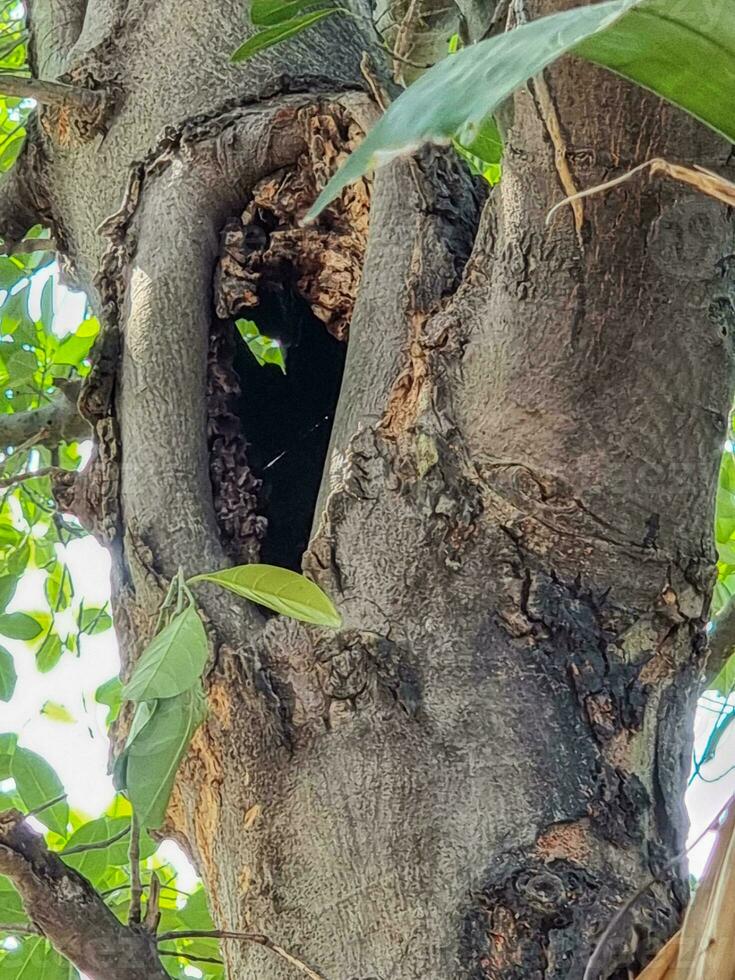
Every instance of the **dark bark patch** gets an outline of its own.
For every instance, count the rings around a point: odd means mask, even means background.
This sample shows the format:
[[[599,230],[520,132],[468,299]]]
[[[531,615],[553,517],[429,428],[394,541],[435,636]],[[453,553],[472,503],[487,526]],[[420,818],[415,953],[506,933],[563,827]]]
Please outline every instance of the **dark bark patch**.
[[[261,485],[251,467],[240,412],[241,387],[239,378],[234,366],[236,340],[229,323],[215,322],[210,333],[207,381],[207,402],[210,473],[215,511],[223,547],[229,558],[236,564],[258,561],[261,543],[265,535],[267,521],[258,511],[258,495]]]
[[[493,862],[480,889],[473,895],[473,905],[464,917],[460,946],[460,960],[471,980],[580,980],[597,938],[627,896],[631,886],[607,871],[594,871],[566,858],[542,862],[536,856],[517,850],[502,855]],[[630,917],[625,916],[608,941],[595,980],[620,980],[636,974],[676,927],[676,920],[662,895],[641,899],[634,926]]]
[[[546,637],[539,640],[539,649],[562,665],[598,742],[605,743],[624,730],[639,730],[647,699],[646,688],[639,680],[642,663],[627,663],[615,644],[616,635],[606,628],[605,615],[607,597],[595,595],[576,582],[568,583],[544,572],[530,573],[526,610],[529,619],[543,625]]]

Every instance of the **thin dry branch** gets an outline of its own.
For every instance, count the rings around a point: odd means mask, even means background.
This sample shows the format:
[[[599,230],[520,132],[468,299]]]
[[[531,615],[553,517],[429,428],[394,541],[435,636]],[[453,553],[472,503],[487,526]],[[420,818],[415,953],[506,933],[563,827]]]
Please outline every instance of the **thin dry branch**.
[[[42,104],[88,111],[97,109],[101,104],[103,98],[101,94],[92,90],[56,82],[46,81],[32,77],[0,72],[0,93],[6,96],[24,99],[32,99]]]
[[[94,980],[168,980],[168,975],[161,963],[154,939],[143,931],[126,926],[117,919],[88,881],[76,871],[66,866],[59,855],[48,850],[43,838],[30,827],[25,815],[15,809],[0,813],[0,872],[9,878],[19,893],[32,927],[45,936],[61,955]]]
[[[189,931],[173,931],[160,934],[157,938],[158,943],[180,939],[192,938],[209,938],[221,940],[233,940],[246,942],[262,946],[270,950],[300,971],[312,980],[326,980],[323,976],[310,968],[300,959],[264,935],[257,933],[248,933],[225,930],[191,930]]]

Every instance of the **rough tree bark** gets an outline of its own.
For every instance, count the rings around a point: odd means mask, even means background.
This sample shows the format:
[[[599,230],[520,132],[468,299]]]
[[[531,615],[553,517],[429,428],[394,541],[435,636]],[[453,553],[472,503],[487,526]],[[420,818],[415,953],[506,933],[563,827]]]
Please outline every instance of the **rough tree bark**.
[[[663,870],[684,841],[683,791],[714,569],[711,529],[715,483],[731,394],[732,269],[730,216],[678,187],[642,180],[586,203],[579,235],[569,211],[546,226],[545,215],[562,194],[547,126],[548,102],[530,85],[507,109],[508,140],[503,183],[487,198],[448,151],[389,166],[373,181],[368,244],[329,455],[304,567],[334,598],[346,621],[336,636],[209,595],[205,602],[217,650],[208,679],[210,715],[180,773],[168,827],[188,848],[205,880],[219,927],[265,932],[330,980],[580,979],[595,939],[615,908],[654,872],[663,878],[622,922],[601,959],[605,979],[632,976],[676,929],[686,898],[683,867]],[[161,590],[180,565],[190,574],[225,565],[229,558],[210,474],[207,393],[215,319],[213,284],[225,222],[242,214],[257,183],[315,153],[313,115],[367,121],[372,110],[359,61],[373,43],[359,21],[336,18],[243,69],[227,59],[247,31],[245,4],[227,0],[204,7],[195,0],[67,0],[60,5],[31,0],[34,65],[40,77],[103,92],[101,100],[44,109],[2,203],[1,231],[12,241],[39,218],[51,226],[70,279],[89,292],[106,332],[80,406],[97,433],[98,451],[83,479],[58,491],[114,552],[116,621],[127,670],[149,635]],[[608,179],[653,155],[687,158],[717,170],[727,166],[729,150],[696,123],[611,75],[569,59],[546,77],[562,126],[570,170],[580,186]],[[259,948],[232,942],[224,948],[230,977],[287,980],[294,968]],[[264,529],[254,516],[236,549],[256,557]],[[558,3],[537,0],[528,16],[550,12]],[[694,218],[704,218],[705,237],[686,234]]]

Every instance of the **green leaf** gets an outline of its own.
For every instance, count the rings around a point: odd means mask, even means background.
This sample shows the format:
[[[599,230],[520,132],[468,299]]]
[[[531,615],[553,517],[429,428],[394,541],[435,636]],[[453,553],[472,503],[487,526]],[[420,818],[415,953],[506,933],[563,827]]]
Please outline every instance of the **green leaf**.
[[[163,822],[179,764],[195,731],[204,719],[206,713],[205,702],[201,686],[197,686],[177,696],[156,702],[151,716],[126,747],[126,785],[128,794],[141,827],[154,829],[159,827]]]
[[[28,922],[19,894],[7,878],[0,876],[0,922],[8,924],[22,924]]]
[[[80,631],[89,635],[96,635],[104,632],[110,629],[112,625],[112,620],[108,612],[103,608],[98,608],[86,607],[81,610],[78,619],[78,624]]]
[[[24,613],[18,612],[7,614],[0,614],[0,635],[13,639],[28,641],[35,639],[42,631],[41,625],[32,617]]]
[[[11,768],[13,756],[17,746],[17,734],[10,732],[0,734],[0,780],[12,778]]]
[[[128,864],[129,833],[113,843],[109,842],[130,827],[130,817],[111,818],[104,816],[84,824],[69,838],[61,855],[65,863],[74,868],[95,884],[97,879],[104,874],[109,867],[124,867]],[[149,856],[155,848],[148,835],[141,835],[141,861]],[[75,854],[64,853],[84,846],[85,850]],[[88,845],[101,845],[91,849]]]
[[[7,953],[0,964],[3,980],[68,980],[79,975],[70,963],[61,957],[43,937],[24,938],[17,950]]]
[[[240,45],[231,58],[232,63],[242,62],[252,57],[259,52],[282,42],[324,19],[338,12],[336,8],[328,7],[309,12],[269,28],[253,35]]]
[[[293,18],[295,14],[311,8],[325,6],[317,0],[253,0],[250,7],[250,18],[252,25],[260,27],[268,27],[280,24]]]
[[[0,646],[0,701],[8,702],[12,697],[15,689],[17,678],[13,657],[5,648]]]
[[[54,701],[49,700],[44,703],[41,709],[41,714],[50,720],[63,724],[74,724],[76,719],[66,707]]]
[[[41,295],[40,307],[41,309],[41,319],[46,328],[50,330],[53,324],[54,315],[55,311],[54,306],[54,291],[55,285],[53,276],[50,276],[44,286]]]
[[[735,8],[728,2],[710,3],[706,5],[668,0],[641,0],[610,30],[583,41],[574,49],[576,53],[633,81],[680,107],[722,135],[730,142],[735,141],[735,117],[731,109],[735,101]]]
[[[27,809],[34,810],[61,796],[65,791],[57,774],[43,758],[28,749],[17,747],[12,757],[10,769],[12,777],[15,781],[17,791]],[[38,819],[50,829],[65,837],[69,816],[69,808],[66,800],[61,800],[39,814]]]
[[[61,611],[69,607],[73,594],[72,582],[67,567],[56,560],[49,575],[44,584],[44,589],[50,608],[55,611]]]
[[[95,700],[100,704],[106,705],[109,709],[107,724],[110,725],[115,721],[119,713],[122,701],[122,683],[119,677],[115,676],[98,687],[95,692]]]
[[[472,172],[485,178],[491,186],[499,182],[501,175],[501,165],[503,153],[503,144],[497,124],[493,116],[489,116],[481,124],[475,137],[467,145],[463,145],[454,139],[453,144],[457,152],[468,164]]]
[[[5,575],[0,578],[0,612],[4,611],[9,603],[12,599],[15,593],[19,579],[17,576],[9,575]]]
[[[731,655],[713,681],[707,683],[707,689],[713,690],[722,696],[726,698],[735,691],[735,655]]]
[[[341,617],[328,597],[315,583],[290,570],[265,564],[239,566],[211,573],[201,574],[189,579],[190,583],[202,581],[212,582],[241,596],[291,618],[318,625],[339,628],[342,623]]]
[[[125,746],[114,762],[112,773],[114,787],[122,791],[126,790],[127,771],[128,749],[134,742],[152,718],[157,702],[140,702],[136,708],[126,742]]]
[[[201,676],[208,657],[208,645],[206,633],[195,607],[191,605],[174,617],[171,621],[150,643],[135,666],[132,677],[123,690],[123,699],[138,701],[175,697],[193,686]]]
[[[61,658],[64,649],[61,639],[58,634],[54,632],[49,632],[45,638],[42,644],[36,653],[36,665],[39,672],[46,673],[53,669],[57,664]]]
[[[605,3],[571,9],[536,20],[503,34],[478,43],[449,56],[427,71],[392,104],[359,146],[328,183],[305,218],[311,221],[350,183],[372,169],[388,162],[397,156],[413,152],[427,142],[444,144],[455,138],[464,147],[475,138],[485,120],[522,84],[589,36],[610,26],[636,3],[643,0],[613,0]]]
[[[286,351],[279,341],[261,333],[254,321],[243,319],[236,319],[235,325],[242,338],[260,366],[270,363],[279,367],[284,375],[286,373]]]

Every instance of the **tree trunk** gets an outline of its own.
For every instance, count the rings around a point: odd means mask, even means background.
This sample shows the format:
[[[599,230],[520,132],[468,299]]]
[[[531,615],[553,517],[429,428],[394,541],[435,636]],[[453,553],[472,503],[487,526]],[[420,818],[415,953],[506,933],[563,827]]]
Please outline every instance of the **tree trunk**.
[[[732,229],[724,209],[675,186],[642,178],[586,202],[579,231],[569,210],[544,223],[548,209],[562,197],[546,101],[532,84],[508,106],[504,179],[487,198],[449,149],[390,164],[372,183],[367,253],[350,325],[347,363],[304,568],[334,599],[346,621],[338,634],[310,628],[207,594],[206,607],[218,651],[208,676],[209,715],[178,778],[168,829],[186,845],[204,878],[218,927],[266,933],[329,980],[580,979],[596,938],[622,902],[653,874],[660,878],[615,930],[600,959],[599,977],[631,977],[676,929],[687,897],[683,864],[668,865],[686,838],[683,796],[715,559],[711,534],[715,485],[731,395]],[[51,224],[72,280],[88,291],[106,335],[82,407],[97,431],[98,455],[66,498],[114,552],[116,620],[127,670],[150,634],[163,587],[179,566],[194,574],[262,553],[291,514],[274,483],[269,528],[241,440],[257,455],[259,427],[243,412],[236,496],[212,479],[234,480],[231,460],[212,433],[213,371],[233,375],[214,310],[222,277],[222,229],[245,211],[259,182],[285,167],[297,175],[337,154],[374,115],[359,62],[370,45],[357,21],[335,17],[243,68],[227,60],[248,29],[241,2],[94,0],[70,8],[64,31],[52,30],[43,0],[32,0],[35,73],[106,91],[104,123],[45,108],[21,163],[32,176],[22,201]],[[726,166],[729,149],[692,120],[609,74],[568,58],[547,77],[574,179],[581,188],[619,175],[651,156],[686,156],[711,169]],[[231,979],[287,980],[294,968],[263,949],[232,942],[223,949]],[[367,184],[320,227],[360,238]],[[297,422],[300,406],[277,401],[263,408],[258,379],[243,371],[243,405]],[[327,385],[325,361],[313,361],[311,386]],[[241,523],[223,525],[225,489]],[[304,481],[323,464],[318,455],[304,462]],[[534,18],[555,8],[545,0],[531,5]]]

